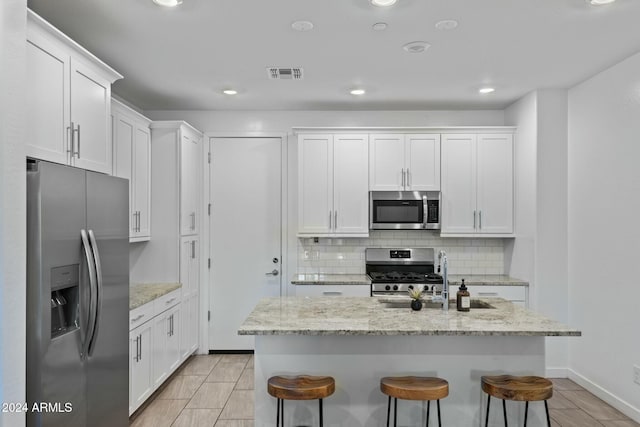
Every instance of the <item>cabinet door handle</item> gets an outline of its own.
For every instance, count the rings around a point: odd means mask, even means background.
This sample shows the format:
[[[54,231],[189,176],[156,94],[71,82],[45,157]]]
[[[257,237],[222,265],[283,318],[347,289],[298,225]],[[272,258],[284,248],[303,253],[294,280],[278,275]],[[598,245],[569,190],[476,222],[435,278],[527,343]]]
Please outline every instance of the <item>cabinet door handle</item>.
[[[141,314],[137,316],[130,321],[135,322],[136,322],[140,320],[140,319],[144,317],[144,314]]]
[[[498,293],[496,292],[478,292],[478,295],[481,296],[492,296],[497,297],[498,295]]]
[[[476,229],[476,212],[474,209],[473,214],[473,228]]]
[[[136,362],[139,362],[141,357],[141,339],[140,341],[141,336],[139,334],[136,338]]]
[[[191,230],[195,230],[195,212],[192,212],[190,216],[191,216]]]
[[[168,305],[172,303],[172,302],[176,300],[176,298],[174,297],[170,299],[164,304]]]
[[[338,296],[343,294],[342,292],[338,291],[323,291],[323,295],[328,296]]]
[[[333,212],[329,211],[329,230],[333,229],[332,228],[332,213]]]
[[[191,258],[194,259],[195,257],[195,240],[191,241]]]
[[[140,216],[140,211],[137,211],[137,231],[140,232],[141,225],[139,224],[141,223]]]
[[[170,317],[167,320],[167,328],[168,326],[167,334],[170,338],[171,334],[171,322],[172,316],[168,316]]]
[[[73,128],[73,122],[71,122],[70,127],[69,125],[66,129],[67,135],[67,153],[69,153],[71,158],[72,156],[73,158],[73,147],[74,149],[73,138],[74,134],[72,130]]]
[[[143,336],[139,335],[139,361],[142,360],[142,337]]]
[[[482,229],[482,212],[480,209],[479,214],[479,229]]]
[[[404,168],[401,169],[402,179],[402,187],[404,190],[405,184],[405,172]]]
[[[334,227],[337,231],[338,226],[337,219],[337,211],[334,211]]]
[[[407,188],[410,188],[411,184],[411,177],[409,168],[406,169],[407,184]]]
[[[77,142],[74,153],[73,154],[77,156],[78,159],[80,159],[80,146],[81,138],[80,129],[80,125],[78,124],[76,129],[71,132],[77,132]]]

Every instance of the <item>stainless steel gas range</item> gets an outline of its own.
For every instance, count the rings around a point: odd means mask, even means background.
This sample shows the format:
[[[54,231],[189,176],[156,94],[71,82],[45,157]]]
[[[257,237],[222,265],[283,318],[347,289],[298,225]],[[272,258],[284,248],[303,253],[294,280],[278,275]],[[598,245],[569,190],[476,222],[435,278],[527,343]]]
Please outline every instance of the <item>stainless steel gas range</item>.
[[[372,283],[371,293],[372,297],[406,295],[409,289],[422,288],[423,293],[431,294],[442,291],[443,280],[441,275],[435,273],[434,248],[366,248],[365,253],[366,272]]]

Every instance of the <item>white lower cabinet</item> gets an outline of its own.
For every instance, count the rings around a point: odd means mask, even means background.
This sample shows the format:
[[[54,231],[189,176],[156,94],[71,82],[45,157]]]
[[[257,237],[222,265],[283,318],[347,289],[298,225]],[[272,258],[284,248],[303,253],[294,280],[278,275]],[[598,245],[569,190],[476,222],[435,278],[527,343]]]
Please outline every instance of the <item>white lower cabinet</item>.
[[[154,320],[153,341],[153,383],[155,388],[159,387],[180,364],[180,304],[157,316]]]
[[[371,285],[296,285],[296,295],[299,296],[366,296],[366,297],[370,296],[371,289]]]
[[[182,314],[185,310],[181,304],[181,290],[177,289],[135,309],[130,312],[130,338],[129,393],[129,416],[144,403],[144,402],[179,366],[183,360],[181,354]]]
[[[198,347],[199,317],[199,272],[200,266],[199,259],[199,240],[198,236],[181,237],[180,260],[180,281],[182,284],[182,304],[183,310],[181,342],[180,347],[181,359],[184,360],[190,356]]]
[[[129,344],[130,344],[129,381],[129,416],[151,395],[154,389],[152,378],[152,355],[151,348],[152,330],[153,322],[148,322],[130,331]]]

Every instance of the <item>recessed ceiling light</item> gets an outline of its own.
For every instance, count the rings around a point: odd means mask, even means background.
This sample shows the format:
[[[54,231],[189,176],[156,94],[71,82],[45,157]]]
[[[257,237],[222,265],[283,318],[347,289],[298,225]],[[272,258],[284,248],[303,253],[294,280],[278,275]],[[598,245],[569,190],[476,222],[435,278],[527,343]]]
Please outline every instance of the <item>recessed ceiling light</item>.
[[[391,6],[395,4],[397,0],[370,0],[371,4],[375,6],[382,7],[386,7]]]
[[[167,7],[174,7],[179,5],[183,3],[183,1],[181,0],[151,0],[157,5]]]
[[[373,24],[372,29],[376,31],[382,31],[386,30],[387,26],[387,24],[383,22],[381,22]]]
[[[596,6],[609,4],[614,2],[616,0],[587,0],[588,3]]]
[[[478,92],[481,94],[487,94],[495,92],[495,88],[491,87],[482,87],[484,88],[480,88]]]
[[[435,24],[435,28],[439,30],[452,30],[458,27],[458,21],[449,19],[451,20],[443,20],[439,21]]]
[[[227,95],[236,95],[238,93],[237,90],[230,89],[227,89],[223,90],[223,93]]]
[[[358,96],[363,95],[367,92],[363,89],[352,89],[350,92],[350,94]]]
[[[308,21],[304,21],[300,20],[302,21],[296,21],[291,24],[292,29],[296,30],[297,31],[304,32],[312,30],[314,28],[314,24],[312,22]]]
[[[405,44],[403,47],[404,50],[410,53],[422,53],[427,50],[430,46],[430,44],[424,41],[415,41]]]

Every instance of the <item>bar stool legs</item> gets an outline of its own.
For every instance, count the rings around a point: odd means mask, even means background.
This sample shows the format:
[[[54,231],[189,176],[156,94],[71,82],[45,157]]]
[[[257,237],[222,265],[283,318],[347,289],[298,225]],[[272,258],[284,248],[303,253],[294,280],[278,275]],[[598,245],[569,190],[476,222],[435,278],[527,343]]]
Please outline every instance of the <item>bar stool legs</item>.
[[[490,403],[491,396],[487,394],[487,406],[485,422],[485,427],[489,427],[488,426]],[[545,409],[547,424],[548,427],[551,427],[547,400],[544,400]],[[524,427],[527,427],[528,411],[529,401],[525,401]],[[506,402],[503,398],[503,409],[504,423],[505,427],[508,427],[506,409]]]
[[[279,399],[278,397],[277,402],[277,416],[276,427],[284,427],[284,399]],[[323,399],[319,399],[319,427],[323,427]]]
[[[390,420],[391,402],[392,397],[390,396],[388,397],[387,420],[386,426],[389,427]],[[397,427],[397,407],[398,399],[394,397],[394,427]],[[430,411],[430,400],[427,400],[427,408],[426,427],[428,427],[429,423]],[[441,427],[441,416],[439,398],[437,401],[438,422],[438,426]]]

